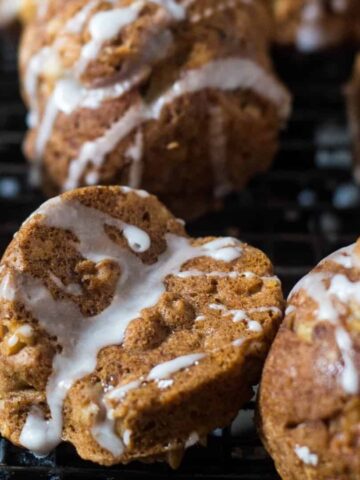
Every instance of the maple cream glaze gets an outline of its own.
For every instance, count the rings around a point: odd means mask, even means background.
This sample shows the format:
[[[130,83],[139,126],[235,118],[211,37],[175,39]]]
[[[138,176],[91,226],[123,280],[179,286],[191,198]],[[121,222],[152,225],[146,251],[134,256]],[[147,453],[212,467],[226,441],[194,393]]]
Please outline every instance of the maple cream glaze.
[[[231,135],[229,129],[240,110],[229,113],[216,92],[226,95],[237,95],[239,99],[249,91],[263,104],[269,105],[272,126],[265,133],[266,141],[275,140],[274,132],[288,116],[290,107],[289,95],[278,81],[271,70],[267,56],[270,22],[269,6],[264,2],[254,2],[250,0],[226,0],[215,2],[211,0],[155,1],[134,0],[129,2],[111,0],[67,1],[67,9],[59,9],[55,0],[48,2],[48,17],[30,26],[25,34],[21,51],[24,94],[30,107],[29,124],[31,131],[27,148],[37,168],[55,169],[47,163],[54,146],[77,115],[85,115],[85,121],[94,122],[94,133],[74,135],[75,148],[64,145],[65,152],[58,152],[57,157],[67,154],[61,162],[61,178],[52,178],[64,190],[103,182],[110,157],[118,157],[119,170],[131,187],[138,188],[146,183],[148,158],[153,148],[160,152],[158,145],[152,146],[148,131],[156,122],[165,133],[167,126],[162,124],[164,116],[178,104],[205,95],[198,112],[188,112],[189,123],[196,115],[209,126],[199,139],[200,146],[209,145],[207,152],[213,192],[218,198],[234,189],[234,181],[229,170]],[[215,26],[227,25],[230,20],[234,23],[227,31],[228,39],[219,40],[212,38]],[[163,155],[182,147],[180,134],[174,132],[169,140]],[[117,109],[111,121],[99,120],[109,108]],[[251,28],[260,30],[244,40],[241,34],[242,21],[245,38]],[[141,92],[149,82],[152,86],[148,99]],[[112,59],[117,45],[120,52],[124,51],[123,57]],[[199,152],[192,152],[187,140],[184,146],[195,159]],[[60,24],[50,19],[55,16]],[[173,162],[169,157],[169,170]],[[105,65],[110,54],[109,66]],[[250,97],[248,103],[255,101]]]
[[[117,187],[92,187],[49,200],[25,222],[3,260],[1,271],[0,306],[12,317],[19,318],[21,309],[25,309],[28,320],[19,322],[2,340],[11,351],[6,357],[0,344],[0,361],[20,362],[26,351],[26,338],[41,334],[55,340],[58,347],[54,353],[44,392],[44,404],[27,404],[27,413],[18,432],[18,443],[40,455],[48,453],[60,442],[68,428],[68,408],[67,397],[73,398],[71,392],[89,377],[97,375],[100,357],[106,349],[116,348],[119,354],[125,349],[123,361],[108,358],[109,376],[120,380],[96,386],[93,380],[86,387],[90,399],[79,408],[76,418],[89,414],[85,439],[92,443],[95,453],[86,457],[106,464],[127,461],[141,455],[132,452],[137,446],[140,427],[120,419],[119,412],[127,404],[132,417],[139,408],[138,401],[145,402],[150,390],[177,400],[175,408],[182,412],[189,391],[186,382],[194,380],[193,395],[212,384],[215,391],[206,394],[207,402],[216,402],[217,395],[231,391],[239,407],[243,388],[258,375],[259,367],[253,372],[253,361],[246,361],[246,352],[253,350],[260,363],[282,316],[281,290],[279,280],[272,276],[270,264],[263,254],[233,238],[206,239],[195,241],[185,236],[182,226],[154,198],[143,191]],[[129,346],[129,342],[138,343],[142,330],[156,316],[145,313],[155,307],[164,312],[164,299],[172,295],[169,282],[174,284],[183,295],[177,294],[175,305],[182,305],[180,313],[166,313],[170,337],[147,351]],[[191,418],[187,431],[168,433],[160,447],[164,451],[180,449],[193,444],[209,430],[192,412],[193,405],[191,400],[181,416],[183,425]],[[148,223],[145,229],[135,211],[159,216],[160,228]],[[55,268],[54,262],[59,254],[52,245],[56,238],[66,234],[59,268]],[[39,274],[40,263],[46,254],[48,269]],[[101,295],[107,296],[103,307],[92,301]],[[109,205],[114,205],[122,215],[109,215]],[[2,399],[10,405],[14,398],[2,392]],[[239,385],[234,381],[239,375],[250,378]],[[126,359],[126,355],[141,363],[136,368]],[[154,324],[156,335],[160,335],[164,328]],[[90,294],[89,288],[98,283],[101,287]],[[211,413],[210,423],[214,429],[217,421]],[[223,293],[214,291],[216,284],[222,285]],[[2,434],[9,435],[4,418]],[[145,344],[154,333],[149,332],[144,337]],[[46,251],[39,255],[42,245],[47,245]],[[168,414],[164,403],[164,412],[157,421]],[[62,268],[70,269],[65,279]],[[21,392],[15,405],[21,406]],[[83,446],[75,443],[81,454]],[[201,304],[194,301],[200,294]],[[166,445],[177,440],[172,448]],[[74,253],[69,257],[68,248]],[[225,410],[224,419],[230,414]]]
[[[261,431],[269,451],[274,458],[282,478],[289,479],[315,478],[320,480],[330,478],[357,478],[360,472],[358,443],[360,387],[359,328],[360,284],[359,270],[360,266],[360,240],[356,244],[343,248],[326,258],[297,284],[289,296],[285,319],[265,366],[260,392],[260,409]],[[280,398],[278,405],[274,404],[276,398]]]

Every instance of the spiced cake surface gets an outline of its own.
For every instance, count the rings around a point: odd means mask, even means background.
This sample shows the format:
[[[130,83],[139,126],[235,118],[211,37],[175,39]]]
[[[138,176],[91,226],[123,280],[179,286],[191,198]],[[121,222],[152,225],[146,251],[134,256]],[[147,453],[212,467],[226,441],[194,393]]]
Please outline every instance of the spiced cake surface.
[[[243,187],[253,175],[268,168],[277,149],[279,131],[289,115],[291,98],[272,70],[268,49],[273,33],[273,18],[269,0],[177,0],[115,0],[48,0],[47,7],[25,28],[20,53],[20,65],[24,97],[29,109],[28,123],[29,127],[25,150],[34,167],[34,181],[40,183],[49,195],[81,186],[100,184],[125,184],[134,188],[143,188],[159,196],[174,213],[188,218],[197,216],[218,206],[226,194]]]
[[[360,361],[360,240],[354,245],[344,248],[322,261],[315,269],[301,280],[290,295],[285,319],[274,342],[265,366],[260,387],[258,420],[261,435],[268,450],[274,459],[279,473],[284,480],[331,480],[354,480],[360,478],[360,385],[359,381]]]
[[[141,190],[132,190],[125,187],[88,187],[66,193],[45,203],[23,225],[10,244],[1,262],[0,307],[0,432],[6,438],[39,454],[47,454],[62,440],[71,442],[83,458],[106,465],[135,460],[151,461],[166,460],[175,467],[186,448],[200,441],[213,429],[228,425],[253,394],[252,386],[258,382],[265,357],[282,318],[283,301],[280,282],[273,274],[271,263],[264,253],[234,238],[189,238],[180,222],[153,196]]]

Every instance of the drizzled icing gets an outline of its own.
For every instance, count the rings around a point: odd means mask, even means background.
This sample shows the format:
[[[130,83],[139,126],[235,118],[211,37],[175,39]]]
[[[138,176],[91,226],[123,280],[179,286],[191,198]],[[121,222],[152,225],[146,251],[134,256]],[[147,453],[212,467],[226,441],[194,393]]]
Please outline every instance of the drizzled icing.
[[[71,161],[67,179],[64,185],[65,190],[79,187],[80,180],[86,168],[90,165],[98,172],[106,157],[115,147],[135,129],[149,121],[158,119],[164,107],[183,95],[197,92],[206,89],[235,90],[241,88],[246,89],[248,88],[278,105],[281,116],[286,117],[289,111],[288,95],[272,76],[265,72],[261,67],[250,60],[235,57],[213,61],[195,70],[189,70],[165,93],[151,104],[146,104],[141,101],[133,106],[100,137],[93,141],[86,142],[82,147],[77,158]]]
[[[282,316],[282,311],[278,308],[273,306],[265,307],[259,307],[247,309],[246,310],[240,309],[228,309],[224,305],[220,304],[210,304],[209,309],[221,311],[223,316],[232,316],[233,322],[245,322],[249,330],[255,332],[262,332],[262,327],[261,323],[257,321],[252,319],[249,315],[259,313],[266,313],[271,312],[277,315]]]
[[[59,111],[70,113],[80,106],[88,108],[98,108],[101,102],[109,98],[118,98],[144,78],[149,68],[145,64],[162,57],[170,46],[172,40],[169,31],[162,32],[149,40],[147,46],[148,52],[144,54],[144,63],[128,78],[111,86],[100,89],[88,89],[81,85],[78,78],[85,69],[90,60],[95,58],[105,42],[117,36],[125,26],[135,21],[146,2],[142,0],[133,2],[130,6],[98,12],[91,16],[91,12],[100,4],[101,0],[91,0],[71,18],[64,25],[64,33],[78,34],[85,26],[90,16],[89,29],[91,40],[83,46],[79,59],[71,72],[65,70],[54,88],[54,92],[49,101],[41,123],[38,129],[47,133],[45,140],[37,145],[36,156],[41,157],[53,127],[54,121]],[[30,120],[30,127],[36,127],[39,123],[39,110],[36,98],[39,78],[42,73],[49,69],[49,63],[55,64],[58,71],[64,70],[59,59],[58,52],[62,45],[62,39],[58,38],[52,45],[46,46],[36,53],[30,60],[26,71],[24,84],[31,107]],[[185,16],[185,7],[179,5],[171,0],[152,0],[165,10],[171,19],[180,20]],[[115,4],[115,0],[107,0],[110,6]],[[191,0],[185,4],[192,4]]]
[[[357,368],[354,362],[355,351],[351,336],[343,325],[339,308],[339,304],[348,305],[353,301],[360,305],[360,282],[353,282],[345,275],[341,273],[337,274],[329,270],[314,271],[304,277],[296,286],[291,293],[289,297],[290,305],[287,310],[287,315],[296,311],[296,306],[291,304],[293,296],[301,290],[305,291],[309,297],[313,299],[318,305],[315,314],[316,321],[327,321],[333,324],[335,328],[334,335],[336,343],[342,356],[343,366],[340,377],[342,387],[347,394],[357,394],[359,391],[359,376]],[[325,259],[321,264],[325,262],[332,262],[337,264],[346,269],[355,268],[359,262],[355,249],[355,245],[351,245],[336,252]]]
[[[124,27],[132,23],[137,19],[139,14],[145,3],[143,0],[132,2],[128,7],[126,7],[113,9],[99,12],[93,16],[89,24],[89,32],[91,36],[91,41],[84,46],[81,51],[80,60],[77,65],[77,69],[78,73],[82,73],[86,68],[89,62],[90,61],[96,58],[105,42],[112,39],[118,35]]]
[[[200,360],[205,357],[206,354],[198,353],[188,355],[179,357],[164,363],[158,365],[151,370],[147,378],[149,380],[160,380],[167,379],[173,374],[181,370],[189,367],[193,365]]]
[[[105,232],[104,226],[108,225],[118,229],[135,252],[144,251],[152,245],[147,233],[132,225],[127,224],[104,213],[77,202],[58,198],[47,201],[35,214],[42,214],[36,221],[44,225],[71,231],[77,238],[76,248],[83,257],[97,264],[105,260],[119,264],[121,272],[111,304],[100,313],[89,318],[82,315],[70,292],[64,299],[55,299],[41,280],[13,269],[5,275],[0,290],[1,298],[20,301],[47,332],[56,339],[62,347],[61,353],[56,354],[53,363],[53,370],[46,387],[46,398],[52,418],[45,420],[40,408],[32,407],[20,436],[21,444],[39,454],[47,453],[60,442],[63,422],[62,413],[63,403],[68,391],[77,380],[94,371],[98,352],[105,347],[122,343],[127,326],[134,319],[139,317],[143,309],[155,305],[165,290],[164,279],[169,275],[175,275],[179,273],[183,264],[190,259],[204,256],[230,262],[240,257],[242,253],[241,242],[231,238],[220,239],[197,247],[192,246],[188,239],[171,234],[166,235],[167,248],[154,265],[146,265],[136,256],[112,241]],[[189,367],[204,357],[200,352],[189,357],[178,358],[154,367],[146,381],[164,380],[178,370]],[[121,455],[123,446],[114,432],[111,418],[104,423],[95,427],[94,436],[107,449]],[[110,394],[120,396],[125,395],[132,387],[137,388],[138,382]],[[34,215],[27,221],[33,221]],[[102,403],[101,408],[107,407]]]
[[[115,8],[116,0],[108,0],[109,10],[91,13],[101,1],[95,0],[88,3],[67,22],[64,28],[65,33],[79,33],[87,24],[91,39],[83,46],[79,60],[68,72],[60,65],[58,50],[61,45],[61,37],[53,45],[45,47],[30,60],[25,77],[25,88],[31,105],[30,126],[38,128],[35,149],[35,160],[38,164],[42,158],[59,112],[69,115],[79,108],[98,109],[105,100],[120,97],[140,83],[149,74],[153,61],[165,57],[173,41],[172,34],[168,27],[171,23],[186,20],[187,10],[194,0],[179,2],[172,0],[151,0],[165,12],[165,21],[159,31],[154,33],[148,40],[139,65],[124,78],[102,88],[86,88],[78,78],[87,66],[89,61],[95,58],[106,41],[113,39],[120,33],[122,29],[136,20],[146,2],[143,0],[135,1],[128,6]],[[198,69],[183,73],[179,80],[166,92],[152,104],[148,105],[141,101],[126,112],[105,131],[102,136],[90,142],[83,144],[76,158],[72,159],[64,186],[65,190],[77,187],[83,174],[89,165],[92,169],[83,181],[90,186],[99,182],[99,171],[107,155],[126,137],[146,122],[158,119],[163,108],[180,96],[209,88],[225,90],[249,89],[278,105],[280,117],[286,117],[289,112],[289,97],[285,91],[270,74],[259,65],[249,59],[241,59],[235,57],[216,60]],[[217,194],[222,195],[231,189],[228,180],[219,177],[221,166],[226,160],[226,138],[221,132],[221,122],[218,111],[213,117],[210,128],[216,130],[216,136],[210,135],[216,143],[212,158],[215,182],[219,182],[219,187],[214,187]],[[39,78],[51,62],[54,69],[63,73],[55,85],[54,90],[47,102],[41,121],[36,98]],[[128,152],[124,153],[133,163],[128,182],[136,188],[141,184],[143,151],[142,142],[135,145],[135,156]],[[220,3],[215,11],[233,7],[234,1]],[[211,16],[214,12],[208,8],[204,10],[204,17]],[[140,142],[140,132],[135,139]],[[245,3],[251,3],[251,0],[241,0]],[[215,159],[215,155],[220,154],[219,160]]]
[[[188,271],[183,271],[179,272],[176,276],[180,278],[199,277],[203,276],[210,277],[227,278],[234,279],[242,277],[247,278],[258,278],[265,282],[273,281],[281,283],[277,276],[260,276],[254,273],[249,271],[241,272],[231,272],[215,271],[210,273],[196,270],[190,270]]]
[[[157,387],[161,390],[165,390],[173,385],[175,379],[169,378],[175,373],[198,364],[199,361],[207,356],[201,353],[196,353],[178,357],[166,362],[160,364],[151,369],[148,375],[120,386],[112,389],[103,396],[101,401],[106,411],[106,416],[102,420],[97,422],[95,426],[95,432],[93,428],[93,433],[99,444],[105,448],[107,447],[102,441],[101,437],[97,436],[97,432],[102,431],[102,427],[105,427],[105,431],[108,431],[108,425],[111,424],[113,433],[115,428],[115,422],[114,407],[125,398],[128,393],[139,388],[147,382],[155,381]],[[118,454],[123,452],[123,445],[121,450]],[[114,444],[116,449],[117,443]]]
[[[311,452],[309,448],[305,446],[296,445],[294,451],[297,456],[304,464],[314,466],[314,467],[318,465],[318,455]]]
[[[74,33],[80,33],[87,21],[89,15],[94,8],[99,4],[99,0],[91,0],[67,22],[66,28],[69,32]]]

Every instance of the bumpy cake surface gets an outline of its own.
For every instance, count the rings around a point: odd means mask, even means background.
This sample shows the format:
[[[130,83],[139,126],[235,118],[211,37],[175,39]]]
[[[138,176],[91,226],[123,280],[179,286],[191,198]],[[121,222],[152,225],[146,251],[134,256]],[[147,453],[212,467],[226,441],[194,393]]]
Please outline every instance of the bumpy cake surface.
[[[273,0],[277,25],[276,33],[278,42],[283,45],[295,45],[300,51],[307,52],[311,52],[319,50],[348,42],[358,42],[360,39],[360,5],[358,0]]]
[[[261,384],[259,402],[259,423],[262,436],[269,452],[274,458],[278,471],[284,480],[301,480],[305,479],[327,480],[331,479],[344,480],[358,479],[360,475],[360,392],[359,388],[360,348],[360,240],[355,245],[342,249],[324,260],[296,286],[289,299],[285,320],[276,338],[265,366]]]
[[[18,18],[21,7],[21,0],[0,0],[0,28],[8,27],[8,26],[13,24]]]
[[[48,201],[25,222],[9,246],[1,262],[0,314],[0,433],[13,442],[41,454],[47,453],[63,439],[72,443],[82,457],[106,465],[140,459],[148,461],[165,459],[175,466],[185,448],[196,443],[215,428],[227,425],[252,395],[252,386],[258,382],[263,362],[282,317],[283,302],[280,283],[273,275],[270,261],[262,252],[233,238],[188,238],[182,224],[152,195],[119,187],[88,187],[67,193]]]
[[[289,96],[272,71],[267,51],[273,25],[270,5],[267,0],[248,1],[244,0],[155,0],[151,1],[133,0],[49,0],[45,11],[25,29],[20,58],[24,96],[30,110],[26,152],[42,176],[43,184],[48,193],[94,184],[125,184],[135,188],[141,187],[158,195],[178,214],[195,216],[211,208],[227,193],[244,185],[250,177],[268,167],[276,149],[278,132],[289,112]]]

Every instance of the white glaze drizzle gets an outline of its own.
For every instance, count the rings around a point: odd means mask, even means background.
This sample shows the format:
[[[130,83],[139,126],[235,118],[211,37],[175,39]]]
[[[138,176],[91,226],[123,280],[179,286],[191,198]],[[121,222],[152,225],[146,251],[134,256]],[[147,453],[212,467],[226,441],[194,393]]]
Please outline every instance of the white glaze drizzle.
[[[28,64],[25,74],[24,88],[27,94],[31,110],[30,117],[30,126],[35,127],[39,122],[39,111],[37,90],[40,75],[45,71],[49,69],[49,63],[57,66],[61,64],[58,53],[58,49],[62,46],[62,39],[58,37],[52,45],[45,46],[33,55]],[[65,33],[80,33],[86,22],[91,12],[100,2],[100,0],[93,0],[88,3],[71,18],[67,22],[64,28]],[[47,131],[52,129],[52,123],[49,119],[45,118],[42,122],[50,125],[42,126],[43,131]],[[53,68],[53,70],[61,70],[62,66]],[[66,78],[60,78],[59,82],[66,81]],[[43,151],[38,147],[38,155]],[[59,86],[57,82],[55,89]],[[53,109],[56,104],[54,102]]]
[[[135,129],[149,121],[158,120],[164,107],[183,95],[197,92],[206,89],[219,89],[223,90],[250,89],[261,96],[270,100],[278,106],[280,117],[287,118],[289,111],[289,98],[287,93],[272,76],[251,60],[234,57],[213,61],[197,69],[184,72],[182,77],[166,92],[151,104],[146,104],[140,101],[134,105],[101,136],[95,140],[86,142],[82,147],[77,158],[71,161],[67,179],[64,185],[65,190],[72,189],[78,187],[82,176],[89,164],[98,172],[106,157],[115,147]]]
[[[39,118],[37,96],[38,80],[41,73],[46,63],[54,53],[51,47],[44,47],[32,57],[29,61],[25,75],[24,82],[24,87],[27,94],[28,100],[30,104],[31,113],[29,117],[29,123],[31,127],[35,127],[38,122]]]
[[[207,256],[219,261],[223,261],[227,263],[231,262],[236,259],[242,254],[243,250],[242,243],[238,240],[232,237],[224,237],[214,240],[210,241],[209,243],[205,244],[203,248],[208,252]]]
[[[357,262],[359,262],[354,252],[354,244],[353,246],[341,248],[341,249],[328,256],[325,260],[334,262],[335,263],[347,269],[352,269],[350,268],[356,267]]]
[[[164,390],[171,387],[174,383],[174,380],[172,379],[165,379],[161,380],[158,380],[156,381],[157,385],[160,390]]]
[[[188,448],[194,445],[200,441],[200,438],[197,432],[192,432],[189,436],[185,443],[185,448]]]
[[[40,122],[40,115],[38,97],[38,88],[40,76],[46,71],[53,70],[56,77],[63,69],[57,50],[62,46],[62,38],[57,38],[53,44],[42,48],[31,57],[25,72],[24,87],[30,107],[28,118],[29,127],[38,129],[35,140],[35,149],[33,161],[33,168],[31,174],[31,182],[35,185],[39,185],[41,181],[41,167],[40,163],[49,138],[53,130],[53,127],[58,114],[57,99],[62,96],[60,92],[63,88],[67,81],[65,72],[65,78],[61,78],[56,82],[53,94],[51,95],[46,104],[42,117]],[[69,19],[64,28],[65,33],[79,33],[83,27],[91,11],[99,2],[99,0],[93,0],[87,4],[70,19]],[[73,90],[72,89],[69,94],[71,100],[75,97]],[[37,10],[41,18],[40,9]]]
[[[148,41],[143,63],[131,77],[107,87],[92,89],[84,88],[74,76],[74,70],[78,74],[106,40],[110,39],[117,35],[125,25],[132,23],[137,17],[144,2],[140,0],[126,7],[95,13],[88,24],[92,39],[84,48],[79,60],[72,73],[66,71],[56,84],[52,97],[48,101],[38,132],[35,151],[36,163],[40,162],[59,111],[69,114],[79,107],[98,108],[104,100],[121,96],[141,81],[149,72],[148,64],[154,59],[163,57],[172,41],[171,35],[167,29]],[[73,188],[79,184],[79,178],[89,162],[98,170],[107,154],[133,129],[150,120],[158,118],[164,105],[168,104],[178,96],[205,88],[221,88],[225,90],[237,88],[249,88],[279,104],[280,116],[287,116],[289,109],[289,99],[286,93],[269,74],[249,60],[243,60],[243,80],[236,86],[231,85],[230,77],[237,77],[236,72],[229,72],[228,78],[221,82],[225,85],[219,85],[219,71],[228,66],[228,58],[223,65],[209,65],[200,70],[204,76],[210,78],[215,74],[218,81],[194,88],[195,70],[188,77],[188,86],[185,78],[178,81],[168,93],[151,106],[156,109],[152,112],[143,110],[141,118],[131,126],[132,112],[127,112],[124,117],[114,124],[103,136],[91,143],[87,142],[81,150],[78,158],[71,163],[79,163],[77,167],[70,168],[65,189]],[[30,62],[27,70],[25,83],[32,86],[26,89],[29,99],[36,103],[38,79],[46,62],[45,56],[56,57],[58,45],[56,41],[52,46],[43,48]],[[172,21],[180,21],[186,19],[186,9],[192,4],[193,0],[186,1],[181,4],[171,0],[154,0],[167,14]],[[83,29],[91,12],[100,1],[93,0],[68,21],[64,32],[77,33]],[[30,118],[33,127],[37,125],[39,118],[38,106],[33,103]],[[141,168],[141,161],[136,159],[134,168],[136,185],[140,184]],[[99,176],[97,170],[88,174],[85,180],[88,184],[98,183]],[[36,68],[32,68],[33,59],[37,57]],[[211,67],[218,72],[205,71]],[[108,0],[109,5],[114,5],[114,0]],[[223,7],[231,7],[230,2]],[[209,8],[204,14],[209,16]],[[104,23],[104,18],[111,21]],[[252,2],[243,0],[245,4]],[[117,133],[118,139],[113,138]],[[235,65],[233,70],[238,70]],[[129,121],[131,125],[125,125]]]
[[[314,467],[318,465],[318,455],[311,452],[309,448],[306,446],[302,446],[296,445],[294,451],[297,456],[304,464],[313,466]]]
[[[132,225],[127,225],[123,230],[123,234],[127,241],[131,249],[135,252],[143,253],[149,249],[151,245],[151,240],[148,234],[139,228]]]
[[[189,367],[195,364],[206,356],[202,353],[195,353],[175,358],[175,359],[168,361],[158,365],[152,369],[148,375],[147,380],[157,380],[168,379],[172,375],[177,372],[181,370]]]
[[[124,441],[116,434],[114,426],[114,419],[108,413],[107,407],[105,403],[103,397],[99,402],[101,409],[98,414],[102,414],[103,417],[101,422],[95,422],[91,429],[92,436],[96,440],[99,445],[116,457],[121,456],[124,451]]]
[[[69,114],[77,107],[98,108],[103,101],[112,98],[118,98],[131,89],[147,75],[150,69],[147,64],[157,59],[161,59],[166,53],[172,41],[171,33],[167,30],[161,32],[150,38],[147,43],[147,48],[143,56],[143,63],[126,79],[108,87],[93,89],[88,89],[81,85],[77,79],[85,69],[90,60],[95,57],[105,42],[113,38],[120,33],[123,27],[132,23],[137,19],[141,9],[147,2],[139,0],[129,6],[96,13],[90,20],[89,28],[92,40],[83,47],[78,61],[71,72],[64,71],[56,85],[46,107],[37,136],[42,136],[41,140],[37,140],[35,155],[40,160],[49,137],[53,129],[54,122],[59,111]],[[31,127],[36,127],[39,123],[39,111],[37,101],[37,89],[40,74],[45,70],[47,62],[52,59],[58,59],[55,63],[60,64],[58,57],[58,50],[62,43],[61,37],[50,46],[45,47],[35,54],[29,62],[25,76],[25,86],[31,109],[29,116]],[[71,18],[67,22],[64,28],[65,33],[80,33],[87,21],[91,12],[100,4],[100,0],[93,0],[87,4]],[[170,0],[152,0],[166,11],[171,19],[180,20],[185,17],[186,8]],[[110,5],[114,4],[116,0],[107,0]],[[59,70],[64,68],[59,66]]]
[[[55,107],[57,111],[69,115],[77,109],[81,108],[96,109],[100,107],[102,103],[108,100],[121,97],[144,79],[149,74],[150,67],[145,65],[140,67],[134,74],[123,80],[111,85],[99,88],[88,88],[84,86],[75,78],[71,76],[66,76],[57,82],[53,95],[55,98]]]
[[[108,393],[106,394],[106,398],[110,400],[122,400],[126,397],[127,393],[133,390],[138,388],[141,384],[141,380],[136,380],[129,383],[113,389]]]
[[[331,323],[335,326],[334,336],[338,347],[341,353],[343,361],[343,366],[340,377],[342,387],[347,394],[357,394],[359,391],[359,375],[354,360],[355,352],[351,336],[345,328],[342,323],[338,306],[338,301],[347,306],[352,300],[360,305],[360,282],[351,282],[348,277],[342,274],[335,274],[330,271],[315,271],[304,277],[294,288],[289,297],[290,304],[294,295],[301,290],[305,291],[309,297],[313,299],[317,304],[317,308],[315,312],[315,317],[317,321],[327,321]],[[321,263],[332,261],[347,269],[355,267],[355,259],[356,255],[353,244],[336,252],[325,259]],[[296,308],[293,304],[289,306]],[[328,287],[325,282],[329,283]]]
[[[280,316],[282,315],[282,311],[277,307],[273,306],[265,307],[257,307],[244,310],[245,309],[229,309],[225,306],[221,304],[210,304],[209,308],[213,310],[217,310],[222,312],[222,316],[232,316],[234,322],[245,322],[249,330],[255,332],[261,332],[263,329],[261,323],[251,318],[249,315],[259,313],[268,313],[270,312]]]
[[[126,430],[123,435],[123,442],[125,446],[129,446],[131,441],[132,432],[130,430]]]
[[[75,34],[81,32],[85,25],[92,10],[100,3],[99,0],[91,0],[81,9],[67,22],[66,27],[67,31]]]
[[[137,20],[142,9],[147,2],[143,0],[137,0],[126,7],[114,8],[96,13],[92,18],[89,24],[89,32],[91,36],[91,41],[85,45],[82,49],[79,60],[75,68],[77,76],[85,71],[90,61],[97,57],[105,42],[113,39],[120,34],[123,28],[133,23]],[[186,9],[180,4],[172,0],[150,0],[165,11],[170,20],[180,21],[186,19]],[[115,5],[115,0],[107,0],[110,5]],[[166,39],[164,48],[167,49],[168,43]],[[156,46],[159,47],[158,43]]]
[[[202,276],[210,277],[227,278],[234,279],[241,278],[241,277],[250,279],[251,278],[257,278],[264,282],[275,282],[280,283],[279,277],[273,276],[260,276],[254,273],[249,271],[237,272],[232,271],[232,272],[215,271],[211,272],[206,272],[195,270],[190,270],[186,271],[182,271],[175,275],[179,278],[185,278],[183,279],[194,277],[194,278],[199,277],[204,277]]]
[[[244,338],[239,338],[241,339],[237,339],[232,342],[232,345],[236,347],[240,347],[244,344],[245,340]]]
[[[0,284],[0,298],[4,300],[10,301],[14,301],[15,299],[15,289],[14,280],[11,275],[10,273],[6,273],[2,280]]]
[[[103,213],[73,201],[63,201],[58,198],[50,200],[30,217],[40,213],[44,218],[36,220],[45,225],[72,231],[78,239],[77,248],[83,257],[97,263],[108,260],[118,263],[121,268],[121,276],[118,281],[112,303],[103,311],[90,319],[82,315],[78,307],[70,298],[55,300],[41,281],[19,271],[12,271],[1,285],[0,291],[6,298],[15,299],[23,303],[26,309],[32,313],[42,327],[52,336],[56,337],[63,351],[56,355],[53,362],[53,372],[49,379],[46,390],[46,394],[51,416],[50,420],[45,420],[41,411],[35,407],[30,411],[20,437],[20,442],[26,447],[40,454],[46,453],[60,442],[62,430],[62,405],[68,391],[75,381],[95,370],[97,354],[102,348],[114,344],[120,344],[123,340],[125,331],[131,320],[138,318],[143,309],[154,305],[165,290],[163,281],[167,275],[177,274],[186,261],[200,256],[217,257],[218,252],[232,247],[233,253],[227,250],[226,258],[237,258],[242,254],[241,243],[228,238],[223,241],[213,242],[197,247],[192,246],[187,238],[170,235],[166,235],[167,249],[154,265],[144,265],[137,257],[113,242],[104,231],[104,225],[114,226],[122,232],[126,224]],[[177,360],[170,364],[155,367],[150,376],[157,380],[166,378],[166,373],[185,364]],[[98,440],[107,443],[111,431],[110,423],[106,423],[103,439],[99,430],[96,434]],[[114,448],[120,456],[119,442]],[[191,357],[195,362],[201,357]],[[135,236],[137,244],[138,231]],[[134,243],[129,241],[130,247]]]
[[[182,370],[187,369],[196,365],[202,360],[207,357],[207,354],[201,353],[195,353],[181,356],[160,364],[151,369],[148,375],[128,383],[115,388],[106,393],[100,402],[105,406],[107,413],[105,420],[103,419],[97,423],[97,428],[93,433],[99,444],[106,448],[108,443],[102,443],[103,437],[97,433],[102,429],[103,424],[106,433],[105,440],[107,442],[109,430],[115,432],[115,409],[118,403],[124,400],[128,393],[139,388],[149,382],[154,381],[160,390],[165,390],[171,387],[174,383],[174,379],[169,377]],[[241,347],[244,342],[244,338],[233,340],[232,345],[236,347]],[[185,448],[192,446],[186,442]],[[109,424],[112,427],[109,429]]]
[[[190,270],[188,271],[183,271],[179,272],[176,276],[179,278],[183,278],[184,279],[189,278],[204,277],[214,277],[225,278],[236,279],[241,277],[245,277],[244,272],[206,272],[194,270]]]
[[[150,197],[150,195],[147,191],[139,189],[135,189],[131,187],[127,186],[121,186],[120,189],[123,193],[133,193],[137,195],[142,198],[146,198]]]
[[[27,324],[25,324],[17,328],[15,333],[26,338],[31,338],[34,332],[34,331],[31,325]]]

